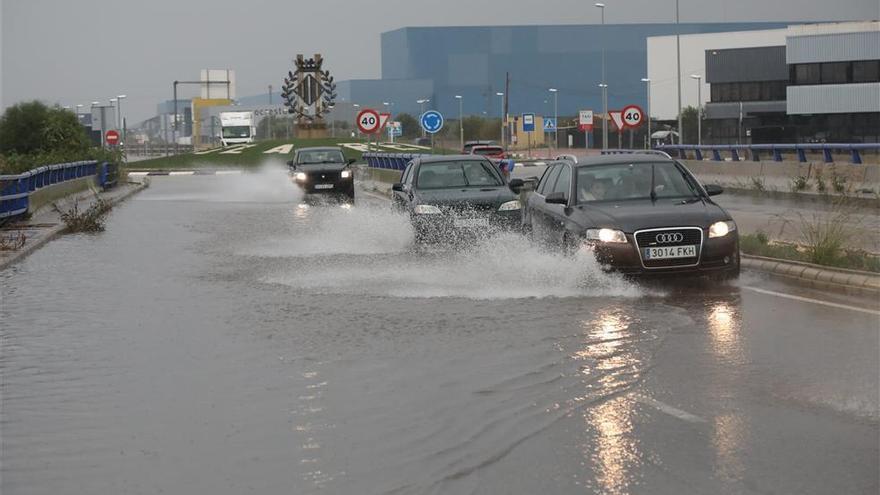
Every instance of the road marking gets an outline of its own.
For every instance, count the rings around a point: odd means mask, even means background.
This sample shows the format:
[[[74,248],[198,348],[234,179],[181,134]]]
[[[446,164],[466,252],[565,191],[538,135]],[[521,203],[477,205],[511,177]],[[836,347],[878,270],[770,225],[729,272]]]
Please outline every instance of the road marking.
[[[193,171],[173,171],[168,173],[171,176],[178,176],[193,175],[196,173]]]
[[[687,422],[696,423],[704,423],[707,421],[702,418],[649,397],[636,394],[635,399],[636,401],[654,408],[662,412]]]
[[[814,299],[794,295],[748,286],[743,286],[742,288],[763,294],[786,298],[802,302],[806,302],[831,307],[865,313],[880,316],[880,311],[864,308]]]
[[[240,170],[217,170],[219,171],[215,171],[215,175],[240,175],[244,172]]]
[[[141,177],[146,176],[151,172],[129,172],[128,175],[130,176]]]

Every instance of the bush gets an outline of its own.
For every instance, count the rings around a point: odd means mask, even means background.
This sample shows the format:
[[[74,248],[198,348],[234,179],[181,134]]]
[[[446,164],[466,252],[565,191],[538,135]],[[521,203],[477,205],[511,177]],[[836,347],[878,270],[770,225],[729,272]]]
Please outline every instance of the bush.
[[[808,189],[809,184],[808,183],[808,178],[804,176],[797,176],[792,182],[790,187],[793,192],[799,192]]]
[[[81,212],[78,207],[80,200],[74,200],[72,207],[66,210],[62,210],[57,204],[53,204],[54,210],[60,214],[61,219],[65,224],[69,233],[84,232],[99,232],[104,231],[104,217],[112,208],[111,204],[96,196],[95,194],[95,201],[85,210]]]

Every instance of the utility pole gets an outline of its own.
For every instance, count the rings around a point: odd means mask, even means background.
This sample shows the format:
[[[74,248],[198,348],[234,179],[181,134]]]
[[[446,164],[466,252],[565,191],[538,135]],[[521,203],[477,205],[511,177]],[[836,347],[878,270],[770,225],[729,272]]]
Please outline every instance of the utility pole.
[[[267,137],[271,140],[273,136],[272,119],[272,107],[271,109],[272,101],[272,86],[271,83],[268,87],[268,93],[269,107],[268,122]]]
[[[463,97],[460,95],[455,95],[455,98],[459,100],[460,114],[459,122],[460,124],[460,149],[464,151],[464,142],[463,119]]]
[[[676,73],[677,95],[678,130],[679,134],[678,145],[683,144],[683,130],[682,107],[681,78],[681,64],[680,41],[680,28],[679,24],[680,20],[679,11],[679,0],[676,0]]]
[[[689,76],[697,81],[698,95],[698,106],[697,108],[698,112],[697,116],[698,132],[698,145],[701,145],[701,118],[702,110],[701,87],[701,80],[702,76],[697,74],[693,74]]]
[[[647,106],[646,104],[647,130],[646,149],[651,149],[651,98],[650,87],[651,79],[649,78],[642,78],[641,81],[646,83],[646,98]]]
[[[496,96],[499,96],[501,99],[500,110],[501,116],[500,114],[501,122],[501,145],[503,150],[506,150],[505,143],[505,127],[504,122],[505,124],[504,111],[504,99],[505,93],[501,92],[496,92]]]
[[[608,149],[608,122],[607,88],[608,86],[606,81],[605,52],[606,39],[605,26],[605,3],[595,3],[595,6],[601,10],[601,21],[602,27],[601,31],[602,37],[602,57],[601,70],[602,80],[600,86],[602,88],[603,110],[603,116],[602,120],[603,130],[603,149]]]

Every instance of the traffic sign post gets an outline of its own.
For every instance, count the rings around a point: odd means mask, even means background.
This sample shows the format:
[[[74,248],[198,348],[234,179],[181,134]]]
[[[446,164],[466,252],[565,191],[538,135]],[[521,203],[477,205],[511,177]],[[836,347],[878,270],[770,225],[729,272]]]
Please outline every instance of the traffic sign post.
[[[589,150],[590,146],[589,133],[592,132],[593,126],[593,110],[579,110],[579,130],[584,132],[585,142],[585,148]]]
[[[556,122],[554,118],[546,117],[545,117],[543,121],[544,125],[544,132],[552,132],[556,130],[557,126]]]
[[[434,146],[434,135],[441,130],[444,124],[444,119],[441,113],[435,110],[430,110],[423,113],[420,117],[420,125],[425,132],[431,135],[431,147],[433,152]]]
[[[108,130],[105,135],[105,142],[109,145],[114,146],[119,143],[119,133],[115,130]]]
[[[374,109],[362,109],[357,115],[356,120],[356,124],[360,132],[370,135],[377,132],[380,127],[380,116]]]
[[[523,113],[522,116],[522,127],[523,131],[527,133],[528,137],[528,156],[531,157],[531,133],[535,131],[535,113]]]
[[[630,128],[636,128],[640,126],[644,119],[644,113],[640,107],[636,105],[628,105],[621,110],[623,126]]]

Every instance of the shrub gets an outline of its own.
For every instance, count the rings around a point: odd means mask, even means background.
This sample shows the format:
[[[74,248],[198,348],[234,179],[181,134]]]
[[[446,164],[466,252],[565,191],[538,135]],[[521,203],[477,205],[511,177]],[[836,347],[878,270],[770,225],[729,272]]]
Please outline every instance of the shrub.
[[[111,204],[100,198],[96,194],[93,203],[84,211],[79,210],[79,200],[74,200],[72,207],[66,210],[62,210],[57,204],[53,204],[54,210],[60,214],[61,219],[65,224],[69,233],[84,232],[100,232],[104,230],[104,217],[112,208]]]
[[[790,187],[793,192],[798,192],[802,191],[807,190],[809,186],[808,182],[808,178],[804,176],[796,176],[792,182]]]

